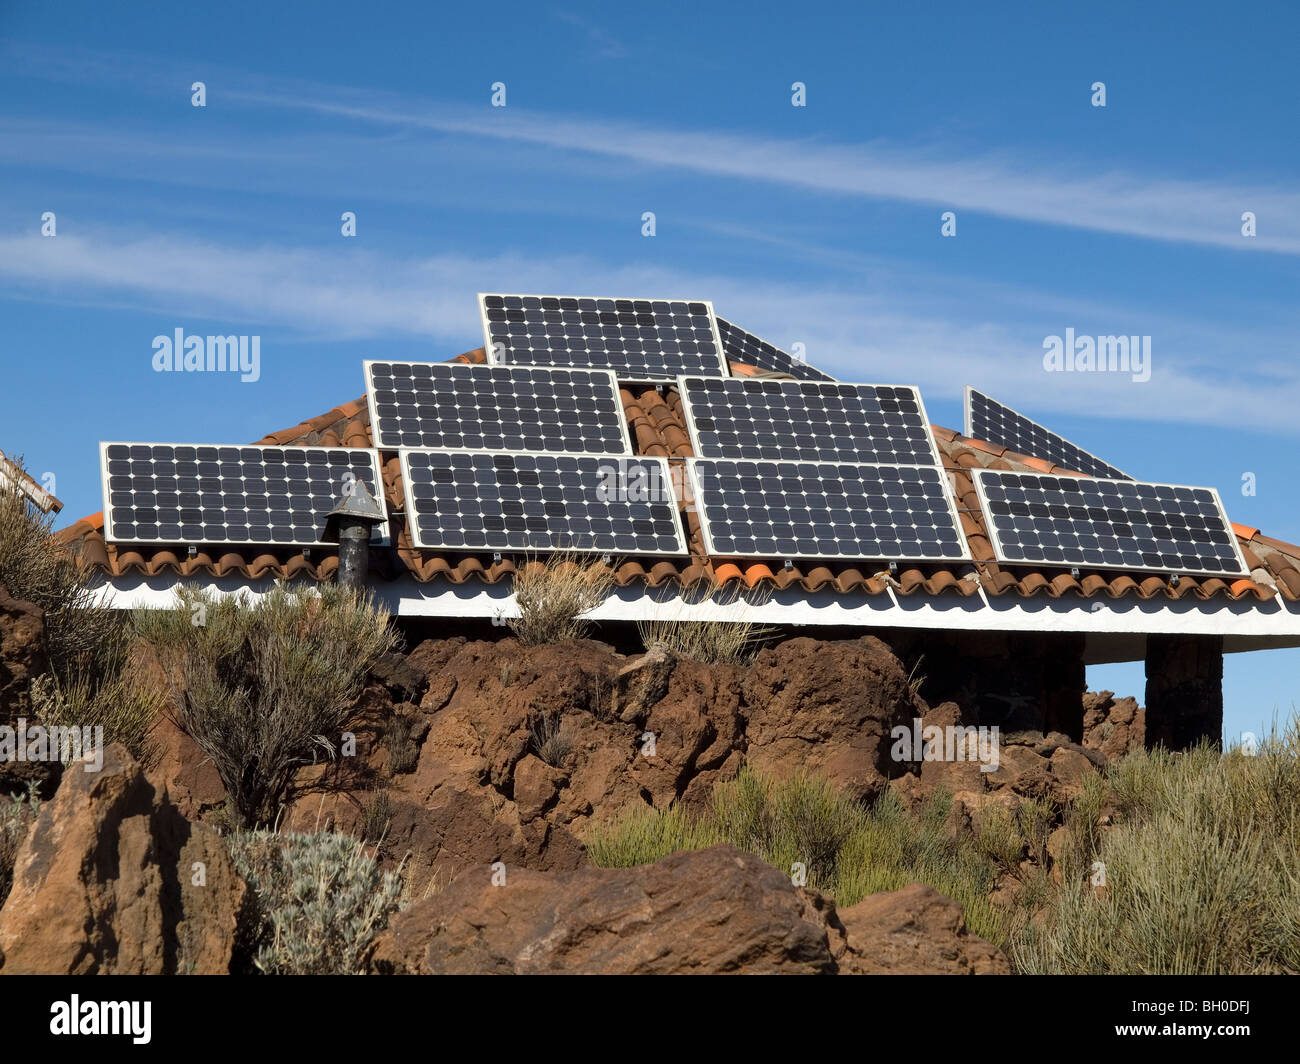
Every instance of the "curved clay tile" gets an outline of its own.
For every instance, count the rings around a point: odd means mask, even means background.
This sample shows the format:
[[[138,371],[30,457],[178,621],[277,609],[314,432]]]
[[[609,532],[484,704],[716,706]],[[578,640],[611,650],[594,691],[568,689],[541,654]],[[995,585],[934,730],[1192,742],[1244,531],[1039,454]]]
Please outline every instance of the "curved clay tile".
[[[900,571],[896,578],[898,585],[897,589],[901,594],[909,595],[925,585],[925,576],[918,568],[910,567]]]
[[[995,554],[989,541],[986,536],[977,532],[966,536],[974,561],[982,563],[995,560]]]
[[[96,533],[87,535],[80,542],[80,553],[83,560],[86,565],[93,568],[103,568],[111,570],[111,564],[105,543],[102,537]]]
[[[1141,598],[1150,599],[1167,590],[1168,586],[1166,580],[1162,576],[1151,575],[1142,580],[1138,586],[1138,592]]]
[[[1121,598],[1130,591],[1138,591],[1138,586],[1135,580],[1127,576],[1121,575],[1111,579],[1108,588],[1108,594],[1113,598]]]
[[[1082,588],[1078,580],[1077,581],[1071,573],[1066,572],[1055,575],[1050,582],[1051,595],[1058,598],[1072,592],[1082,594]]]
[[[775,584],[775,576],[770,567],[762,563],[757,563],[749,566],[745,571],[743,579],[747,586],[751,589],[764,580],[770,580]]]
[[[1265,592],[1254,580],[1243,578],[1231,583],[1229,590],[1233,598],[1238,599],[1253,593],[1258,600],[1273,597]]]
[[[1300,600],[1300,572],[1293,568],[1289,568],[1276,573],[1279,588],[1290,602]]]
[[[1000,595],[1014,587],[1018,587],[1017,582],[1013,575],[1002,570],[998,567],[994,566],[984,573],[981,580],[987,592],[994,595]]]
[[[247,568],[248,576],[253,579],[260,579],[267,576],[277,576],[280,571],[280,562],[274,555],[264,553],[258,555],[248,562]]]
[[[1020,579],[1016,585],[1017,592],[1023,597],[1029,597],[1049,586],[1047,579],[1041,572],[1031,572]]]
[[[714,581],[718,587],[722,587],[732,580],[743,581],[743,575],[738,566],[732,563],[724,563],[716,567],[714,573]]]
[[[804,574],[801,584],[804,589],[810,591],[817,591],[826,584],[834,581],[834,575],[829,568],[824,565],[820,565],[812,568]]]
[[[964,582],[958,579],[954,573],[947,569],[936,572],[926,583],[928,592],[932,594],[938,594],[951,589],[955,589],[964,594],[968,593],[963,586]]]
[[[1105,578],[1099,574],[1095,573],[1090,573],[1083,577],[1079,584],[1082,592],[1085,597],[1089,597],[1104,592],[1109,586]]]
[[[285,578],[292,579],[304,574],[314,577],[315,573],[315,566],[302,554],[295,554],[280,566],[280,575]]]

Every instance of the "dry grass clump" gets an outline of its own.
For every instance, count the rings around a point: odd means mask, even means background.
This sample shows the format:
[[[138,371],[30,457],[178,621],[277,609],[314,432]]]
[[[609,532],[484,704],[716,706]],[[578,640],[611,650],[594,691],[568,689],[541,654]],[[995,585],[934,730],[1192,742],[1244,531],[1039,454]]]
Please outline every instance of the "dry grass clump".
[[[683,618],[664,617],[637,623],[637,630],[646,650],[658,643],[680,657],[710,665],[748,665],[763,646],[772,639],[778,630],[754,620],[733,621],[721,620],[687,620]],[[716,598],[715,605],[724,609],[742,600],[742,594],[733,587]],[[760,591],[743,598],[748,605],[761,606],[768,596]],[[696,605],[708,599],[696,597],[689,600],[689,604]]]
[[[1222,753],[1207,744],[1186,753],[1136,751],[1119,761],[1103,783],[1115,812],[1115,827],[1076,846],[1065,869],[1065,887],[1055,894],[1045,918],[1026,926],[1011,951],[1018,968],[1029,973],[1243,974],[1300,973],[1300,726],[1294,718],[1284,730],[1275,729],[1252,757],[1237,749]],[[1099,886],[1092,883],[1099,870],[1105,879]]]
[[[49,672],[32,687],[32,706],[44,726],[103,728],[104,743],[122,742],[141,763],[149,764],[154,756],[148,741],[148,732],[163,703],[163,693],[152,686],[134,658],[134,641],[129,614],[109,608],[95,586],[94,575],[85,562],[51,535],[52,516],[39,513],[11,478],[0,477],[0,582],[14,598],[31,602],[43,610]]]
[[[252,604],[190,588],[180,590],[175,609],[141,612],[136,623],[141,636],[154,650],[172,691],[177,723],[216,766],[238,820],[248,827],[273,823],[294,775],[302,765],[337,757],[337,745],[372,664],[397,644],[386,611],[343,587],[327,584],[299,594],[280,584]]]
[[[540,645],[584,637],[591,625],[584,617],[605,599],[614,584],[613,570],[599,559],[562,551],[551,556],[546,563],[532,559],[514,573],[513,589],[520,616],[508,622],[510,630],[525,645]]]

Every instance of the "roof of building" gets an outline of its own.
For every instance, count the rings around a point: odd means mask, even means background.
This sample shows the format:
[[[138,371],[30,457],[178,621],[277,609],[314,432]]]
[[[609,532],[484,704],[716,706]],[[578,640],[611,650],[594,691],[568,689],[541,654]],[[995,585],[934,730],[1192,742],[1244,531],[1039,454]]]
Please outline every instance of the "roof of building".
[[[795,584],[810,592],[823,591],[970,596],[975,594],[1061,597],[1066,595],[1210,600],[1214,598],[1264,602],[1279,594],[1286,602],[1300,602],[1300,547],[1268,537],[1256,529],[1233,523],[1251,578],[1177,577],[1146,572],[1080,571],[1076,578],[1069,569],[1003,565],[996,561],[970,471],[978,468],[1084,476],[937,425],[931,427],[949,477],[973,563],[900,563],[894,572],[878,564],[793,562],[788,569],[759,560],[724,560],[707,557],[695,512],[684,506],[682,513],[689,540],[689,558],[624,558],[613,563],[616,585],[708,585],[773,586],[784,590]],[[64,540],[78,545],[87,561],[112,576],[173,574],[178,577],[300,578],[329,580],[337,568],[337,557],[325,547],[312,550],[255,546],[199,550],[191,557],[172,548],[105,543],[103,512],[82,519],[60,533]],[[406,527],[400,465],[395,453],[382,452],[384,495],[397,532],[392,548],[371,548],[372,579],[497,583],[515,572],[516,562],[511,558],[424,550],[413,547]],[[673,386],[623,385],[620,392],[635,452],[679,461],[693,454],[678,392]],[[360,397],[292,427],[266,435],[257,444],[373,447],[366,397]],[[478,363],[486,360],[481,348],[456,357],[455,361]],[[732,363],[733,374],[763,375],[752,367]]]

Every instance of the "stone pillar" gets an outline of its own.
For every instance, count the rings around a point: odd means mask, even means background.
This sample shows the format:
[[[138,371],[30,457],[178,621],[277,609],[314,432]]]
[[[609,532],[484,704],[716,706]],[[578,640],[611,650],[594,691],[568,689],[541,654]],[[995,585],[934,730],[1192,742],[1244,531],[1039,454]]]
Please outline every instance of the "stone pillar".
[[[1184,750],[1206,737],[1217,747],[1221,745],[1223,714],[1222,671],[1223,640],[1221,636],[1190,636],[1148,635],[1146,645],[1146,745],[1150,748],[1160,744],[1171,750]]]
[[[1061,633],[1044,645],[1042,682],[1043,688],[1044,732],[1061,732],[1075,742],[1081,742],[1083,733],[1083,697],[1087,690],[1086,671],[1084,660],[1086,637],[1081,633]]]

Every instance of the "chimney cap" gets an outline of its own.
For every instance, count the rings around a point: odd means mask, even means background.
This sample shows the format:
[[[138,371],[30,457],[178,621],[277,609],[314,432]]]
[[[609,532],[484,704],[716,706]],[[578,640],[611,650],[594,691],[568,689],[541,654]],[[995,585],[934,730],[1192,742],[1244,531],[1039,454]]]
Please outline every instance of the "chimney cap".
[[[338,503],[328,516],[328,520],[343,519],[354,520],[376,525],[386,520],[382,507],[371,494],[362,480],[358,478],[350,483],[349,488],[345,489]]]

